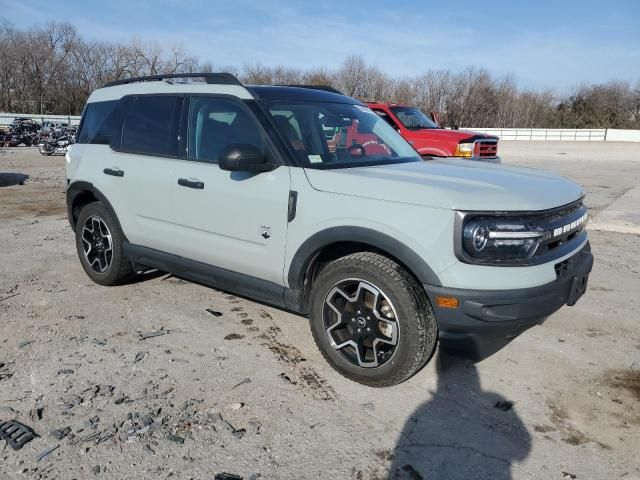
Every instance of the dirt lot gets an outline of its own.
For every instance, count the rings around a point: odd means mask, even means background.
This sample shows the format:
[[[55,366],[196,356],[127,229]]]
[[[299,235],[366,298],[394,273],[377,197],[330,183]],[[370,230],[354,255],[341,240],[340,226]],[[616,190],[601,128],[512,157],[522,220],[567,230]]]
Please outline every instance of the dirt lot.
[[[305,318],[163,274],[150,275],[133,284],[115,288],[98,287],[89,281],[77,261],[73,234],[65,217],[63,157],[41,157],[34,148],[0,150],[0,419],[15,418],[31,426],[39,436],[17,452],[6,446],[0,453],[0,478],[105,479],[179,478],[210,479],[224,471],[248,478],[319,479],[490,479],[640,479],[640,264],[640,235],[592,231],[591,240],[596,260],[588,293],[575,307],[562,309],[541,326],[531,329],[495,355],[475,365],[439,355],[420,373],[400,386],[380,390],[364,387],[344,379],[327,366],[314,345]],[[553,169],[584,184],[593,216],[640,182],[640,144],[502,142],[504,162]]]

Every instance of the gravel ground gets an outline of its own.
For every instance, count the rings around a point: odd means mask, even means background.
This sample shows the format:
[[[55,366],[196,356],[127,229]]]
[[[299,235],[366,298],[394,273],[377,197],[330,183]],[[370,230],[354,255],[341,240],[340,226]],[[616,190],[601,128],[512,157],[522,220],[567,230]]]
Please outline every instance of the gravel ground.
[[[566,479],[640,479],[637,454],[640,443],[640,265],[640,235],[592,231],[591,240],[596,260],[588,292],[575,307],[562,309],[541,326],[529,330],[493,356],[477,364],[440,355],[411,380],[391,389],[371,389],[346,380],[329,368],[313,343],[306,319],[162,273],[151,274],[128,286],[98,287],[86,277],[76,257],[73,234],[67,222],[64,203],[64,158],[40,156],[34,148],[0,149],[0,420],[16,419],[32,427],[39,436],[16,452],[7,446],[0,453],[0,478],[102,479],[175,478],[212,479],[223,471],[249,478],[316,479]],[[640,182],[640,148],[639,144],[501,142],[504,163],[553,169],[584,184],[593,215]]]

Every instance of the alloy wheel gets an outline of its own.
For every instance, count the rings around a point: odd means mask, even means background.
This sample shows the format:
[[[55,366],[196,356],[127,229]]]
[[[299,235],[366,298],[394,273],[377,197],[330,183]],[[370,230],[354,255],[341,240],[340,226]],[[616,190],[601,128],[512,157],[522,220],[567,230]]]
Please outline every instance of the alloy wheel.
[[[361,279],[352,278],[340,281],[331,288],[325,299],[323,310],[323,319],[325,331],[333,348],[346,360],[353,365],[366,368],[379,367],[388,362],[395,353],[399,336],[399,326],[395,309],[391,302],[381,289],[371,283]]]
[[[105,273],[110,267],[113,257],[113,244],[111,234],[106,224],[100,217],[94,216],[89,216],[85,222],[82,231],[82,244],[85,257],[88,263],[93,270],[99,273]]]

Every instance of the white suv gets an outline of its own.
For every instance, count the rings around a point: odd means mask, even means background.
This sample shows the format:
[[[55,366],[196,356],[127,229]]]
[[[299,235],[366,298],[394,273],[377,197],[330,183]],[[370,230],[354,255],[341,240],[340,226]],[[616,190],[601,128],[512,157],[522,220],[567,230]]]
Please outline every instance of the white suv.
[[[92,93],[85,108],[77,140],[66,157],[68,218],[76,232],[78,255],[87,274],[100,285],[122,284],[138,270],[158,269],[309,316],[314,339],[328,362],[343,375],[370,386],[386,386],[404,381],[429,362],[438,338],[445,349],[480,359],[566,304],[572,305],[584,292],[593,261],[584,227],[587,215],[581,187],[561,177],[542,171],[458,160],[424,161],[396,131],[362,103],[324,87],[244,86],[230,74],[190,74],[191,81],[178,81],[179,74],[116,81]],[[358,137],[349,139],[346,131],[356,122]]]

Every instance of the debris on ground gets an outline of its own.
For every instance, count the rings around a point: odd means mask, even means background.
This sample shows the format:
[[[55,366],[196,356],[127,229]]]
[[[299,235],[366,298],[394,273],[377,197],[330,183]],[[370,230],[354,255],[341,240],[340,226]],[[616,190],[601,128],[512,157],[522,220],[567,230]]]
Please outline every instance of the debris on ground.
[[[577,478],[577,475],[573,474],[568,472],[562,471],[563,477],[563,479],[568,479],[573,480]]]
[[[241,402],[235,402],[230,405],[229,408],[233,410],[238,410],[242,408],[245,404]]]
[[[0,415],[13,416],[16,412],[16,410],[9,406],[0,406]]]
[[[173,442],[175,443],[184,444],[185,440],[183,437],[173,434],[168,434],[167,437],[168,440]]]
[[[214,480],[243,480],[243,477],[239,476],[239,475],[227,473],[226,472],[222,472],[214,475]]]
[[[0,298],[0,302],[4,301],[13,297],[20,295],[20,293],[16,293],[14,294]]]
[[[36,461],[39,462],[45,458],[60,447],[59,443],[58,445],[56,445],[46,449],[42,452],[36,457]]]
[[[31,409],[29,413],[29,418],[32,420],[36,421],[38,420],[42,420],[44,411],[44,407],[38,407]]]
[[[232,340],[243,339],[245,335],[241,335],[236,333],[232,333],[227,335],[223,338],[226,340]]]
[[[251,382],[251,379],[249,378],[245,378],[242,380],[234,386],[233,385],[232,390],[242,385],[247,384]]]
[[[207,308],[206,311],[215,317],[219,317],[223,315],[221,312],[210,309]]]
[[[15,420],[10,420],[8,421],[0,422],[0,440],[4,440],[15,450],[19,450],[26,444],[38,436],[32,428]]]
[[[139,333],[140,339],[141,340],[145,340],[151,338],[165,335],[169,333],[169,331],[164,329],[164,327],[163,327],[158,330],[143,333]]]
[[[71,428],[69,427],[63,427],[65,428],[56,429],[50,432],[50,435],[57,439],[58,440],[62,440],[66,437],[71,433]]]
[[[133,363],[137,363],[143,360],[146,354],[146,352],[137,352],[135,355],[133,362]]]

